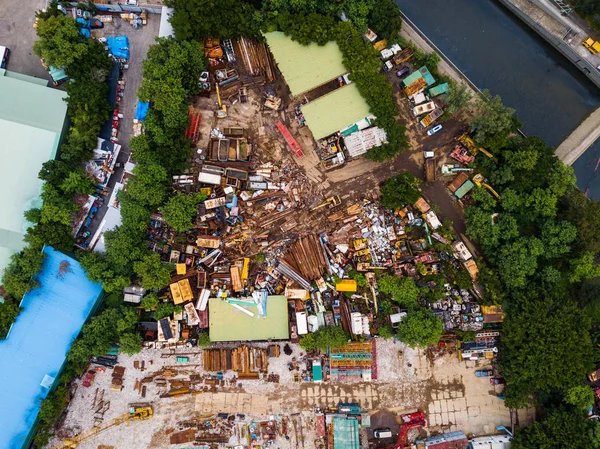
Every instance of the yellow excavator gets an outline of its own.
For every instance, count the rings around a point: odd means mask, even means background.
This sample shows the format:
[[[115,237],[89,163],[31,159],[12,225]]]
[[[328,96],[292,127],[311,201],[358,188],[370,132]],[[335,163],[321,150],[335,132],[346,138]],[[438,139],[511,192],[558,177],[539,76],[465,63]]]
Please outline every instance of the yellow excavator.
[[[331,208],[337,206],[341,204],[341,200],[339,196],[335,195],[327,199],[326,201],[319,205],[312,208],[311,207],[311,212],[327,206]]]
[[[215,81],[216,90],[219,109],[216,112],[216,114],[217,118],[222,119],[227,117],[228,115],[226,106],[222,103],[219,89],[219,85],[218,81]]]
[[[122,415],[103,425],[94,427],[87,431],[66,440],[54,446],[50,449],[75,449],[82,443],[91,439],[103,432],[107,430],[133,420],[145,420],[150,419],[153,415],[153,409],[150,403],[140,403],[138,404],[129,404],[129,412]]]
[[[473,181],[478,187],[482,187],[485,188],[491,192],[497,199],[500,199],[500,195],[489,185],[485,182],[483,175],[479,174],[477,174],[473,177]]]
[[[462,134],[464,135],[459,136],[457,140],[475,157],[480,151],[489,158],[493,160],[493,155],[482,147],[478,147],[473,140],[473,139],[466,134]]]

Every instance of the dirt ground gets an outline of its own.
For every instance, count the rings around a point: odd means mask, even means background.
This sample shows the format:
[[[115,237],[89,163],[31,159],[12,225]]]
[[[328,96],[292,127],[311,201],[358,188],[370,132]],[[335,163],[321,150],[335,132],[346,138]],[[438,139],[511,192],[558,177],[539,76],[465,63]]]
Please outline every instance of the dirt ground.
[[[182,422],[198,416],[212,416],[220,413],[245,414],[244,422],[251,422],[266,417],[296,416],[306,448],[314,447],[311,443],[316,437],[314,409],[336,406],[340,402],[358,402],[364,411],[373,414],[372,428],[395,421],[392,431],[398,432],[398,415],[420,409],[426,414],[428,424],[424,431],[429,435],[447,431],[459,430],[477,435],[494,433],[496,425],[510,425],[510,412],[496,396],[502,392],[502,386],[491,386],[487,378],[476,378],[474,370],[484,367],[485,363],[459,362],[454,353],[431,363],[423,352],[405,347],[402,343],[391,340],[377,340],[377,350],[379,379],[368,383],[329,383],[295,382],[287,366],[293,357],[301,359],[301,349],[292,343],[293,355],[287,356],[282,352],[278,358],[269,358],[269,373],[280,375],[280,384],[269,382],[265,379],[234,381],[234,372],[224,372],[224,385],[207,392],[173,398],[159,398],[166,390],[155,382],[145,383],[147,390],[145,399],[135,387],[136,381],[155,375],[166,366],[178,373],[169,380],[186,379],[195,374],[204,375],[201,350],[185,348],[172,353],[168,350],[146,349],[134,357],[119,355],[119,365],[125,367],[123,391],[111,391],[111,370],[97,374],[90,388],[84,387],[80,378],[62,432],[79,425],[82,430],[90,429],[94,423],[94,399],[97,407],[101,397],[110,405],[103,418],[103,424],[108,422],[127,411],[128,403],[151,402],[154,409],[154,416],[150,420],[133,422],[112,428],[80,445],[80,449],[94,449],[103,444],[117,448],[144,448],[185,447],[169,444],[169,436],[180,428]],[[279,448],[295,447],[295,434],[290,431],[290,440],[278,439],[276,443]],[[518,416],[522,425],[534,419],[531,411],[522,410]],[[175,362],[178,353],[185,353],[189,360],[186,364]],[[145,361],[145,371],[133,367],[136,362]],[[398,350],[404,351],[403,361],[398,360]]]

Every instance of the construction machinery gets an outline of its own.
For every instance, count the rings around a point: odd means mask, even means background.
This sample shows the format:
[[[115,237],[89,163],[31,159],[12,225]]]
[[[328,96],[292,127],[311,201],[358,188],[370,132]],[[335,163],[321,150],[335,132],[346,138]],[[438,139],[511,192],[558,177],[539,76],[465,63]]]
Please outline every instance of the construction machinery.
[[[587,49],[594,55],[600,52],[600,42],[596,41],[591,38],[585,39],[587,40],[582,41],[582,45]]]
[[[388,447],[384,449],[403,449],[409,447],[408,438],[409,431],[413,429],[419,429],[426,426],[426,422],[425,417],[423,412],[418,411],[410,414],[401,415],[402,423],[398,439],[395,445]]]
[[[339,196],[335,195],[327,199],[326,201],[319,205],[312,208],[311,212],[327,206],[331,207],[332,208],[341,204],[341,200]]]
[[[222,103],[219,88],[219,82],[215,83],[217,96],[218,105],[219,109],[216,112],[216,114],[217,118],[222,119],[227,117],[228,115],[226,106]]]
[[[483,148],[476,145],[472,138],[467,135],[468,134],[464,134],[458,137],[458,141],[466,148],[467,148],[472,155],[475,156],[480,152],[481,152],[489,158],[493,160],[493,155]]]
[[[473,176],[473,181],[478,187],[482,187],[487,189],[488,190],[498,199],[500,199],[500,195],[489,185],[485,182],[484,176],[478,173]]]
[[[220,40],[215,38],[209,38],[204,39],[203,45],[205,57],[215,59],[223,57],[223,50],[220,44]]]
[[[131,421],[144,420],[150,419],[153,415],[153,409],[151,404],[147,403],[137,403],[133,404],[129,404],[129,412],[119,416],[111,421],[103,425],[96,426],[89,430],[67,439],[57,445],[52,447],[51,449],[75,449],[82,443],[91,439],[103,432],[112,428]]]

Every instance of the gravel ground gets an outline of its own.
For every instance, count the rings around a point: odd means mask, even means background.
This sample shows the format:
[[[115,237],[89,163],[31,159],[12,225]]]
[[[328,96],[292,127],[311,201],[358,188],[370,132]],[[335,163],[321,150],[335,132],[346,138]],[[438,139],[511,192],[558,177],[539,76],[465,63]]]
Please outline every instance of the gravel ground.
[[[88,388],[82,386],[83,379],[78,380],[76,393],[71,403],[63,429],[79,426],[83,430],[91,429],[94,424],[93,398],[104,390],[104,401],[110,401],[110,407],[104,416],[104,424],[127,412],[129,403],[150,402],[154,409],[154,417],[147,421],[136,421],[112,428],[80,445],[80,449],[96,449],[100,445],[125,449],[184,448],[194,444],[170,445],[169,438],[171,433],[181,430],[179,424],[196,416],[215,412],[215,403],[229,412],[242,413],[227,407],[228,398],[234,398],[240,405],[244,401],[259,399],[266,400],[268,412],[261,417],[247,411],[245,418],[237,424],[239,436],[242,427],[254,420],[265,419],[281,420],[284,415],[296,421],[299,438],[297,443],[291,420],[289,428],[290,441],[280,438],[271,446],[282,449],[302,447],[302,434],[305,448],[316,447],[315,408],[333,406],[340,402],[359,402],[365,412],[401,414],[423,409],[427,416],[429,433],[458,430],[476,434],[493,433],[496,425],[510,425],[509,411],[497,397],[502,388],[490,386],[488,378],[475,378],[474,370],[483,367],[483,363],[459,362],[455,355],[448,355],[431,363],[423,351],[410,349],[400,342],[389,340],[377,340],[378,380],[369,383],[361,382],[344,384],[295,382],[287,366],[293,356],[301,362],[303,354],[301,347],[290,343],[293,353],[286,357],[282,347],[280,358],[269,358],[269,373],[280,375],[280,384],[270,383],[265,380],[245,380],[233,383],[234,372],[224,372],[225,385],[217,390],[218,394],[210,392],[173,398],[160,398],[166,387],[159,388],[154,382],[146,383],[147,393],[144,399],[134,388],[137,381],[167,367],[179,371],[172,379],[188,380],[191,374],[215,374],[203,372],[201,348],[181,348],[168,358],[160,357],[169,350],[145,349],[134,357],[119,355],[119,365],[125,367],[123,391],[111,391],[111,370],[97,373],[92,386]],[[534,419],[531,411],[519,411],[519,417],[522,424]],[[190,357],[188,363],[176,363],[177,353]],[[145,371],[134,368],[134,361],[145,362]],[[213,409],[198,407],[205,400],[211,401]],[[403,359],[398,358],[398,350],[403,351]],[[268,343],[251,345],[265,348]],[[233,346],[219,343],[218,347]]]

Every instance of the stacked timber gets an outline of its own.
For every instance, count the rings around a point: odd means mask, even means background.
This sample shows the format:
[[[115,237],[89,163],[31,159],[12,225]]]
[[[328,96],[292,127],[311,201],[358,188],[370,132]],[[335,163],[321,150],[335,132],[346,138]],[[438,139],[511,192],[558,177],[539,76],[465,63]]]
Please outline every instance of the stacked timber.
[[[242,37],[236,41],[236,54],[240,55],[247,72],[256,77],[262,76],[267,83],[275,82],[276,78],[274,67],[274,62],[270,53],[266,45],[255,40]]]
[[[327,267],[327,263],[323,249],[319,237],[313,234],[299,239],[295,243],[291,245],[283,261],[310,282],[316,280],[322,277],[323,273]]]
[[[251,379],[258,379],[260,372],[266,372],[268,369],[268,358],[270,352],[279,355],[279,351],[275,349],[254,348],[244,345],[234,348],[212,349],[205,349],[203,352],[204,370],[209,371],[223,371],[232,370],[238,373],[238,378]]]

